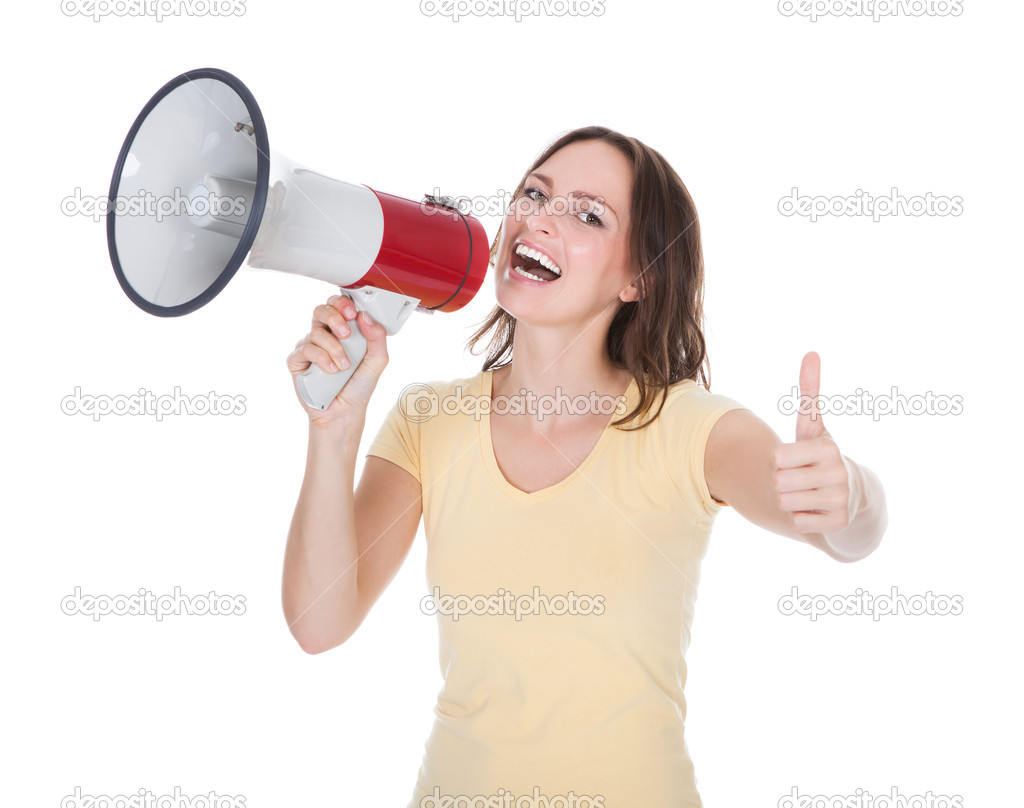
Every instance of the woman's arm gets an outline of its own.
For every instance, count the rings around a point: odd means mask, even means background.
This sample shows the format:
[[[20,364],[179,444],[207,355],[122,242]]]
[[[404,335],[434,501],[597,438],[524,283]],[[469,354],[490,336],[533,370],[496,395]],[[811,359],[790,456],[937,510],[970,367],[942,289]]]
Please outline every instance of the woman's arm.
[[[809,543],[842,563],[863,559],[878,547],[887,525],[887,511],[884,490],[875,473],[841,454],[837,445],[825,429],[816,408],[801,406],[798,418],[796,443],[784,444],[766,423],[748,410],[732,410],[722,415],[708,437],[705,454],[705,478],[712,497],[733,507],[750,522],[778,534]],[[801,401],[816,404],[820,363],[816,353],[805,356],[800,379]]]
[[[367,353],[339,396],[322,412],[309,407],[296,390],[296,398],[310,417],[306,469],[287,540],[282,583],[282,605],[289,629],[303,650],[316,654],[342,644],[356,630],[406,557],[417,530],[421,514],[421,489],[419,481],[407,470],[376,456],[367,457],[358,488],[353,492],[355,466],[369,399],[388,360],[385,329],[363,313],[359,319],[353,302],[342,294],[316,307],[310,333],[297,343],[287,362],[293,381],[314,362],[325,372],[344,366],[345,352],[340,340],[352,332],[346,320],[356,321],[367,342]]]
[[[311,426],[305,475],[287,540],[282,587],[282,605],[291,632],[306,653],[321,653],[345,642],[358,628],[407,555],[416,534],[422,512],[420,484],[409,472],[384,459],[368,455],[358,487],[353,493],[354,469],[363,424],[357,423],[327,431]]]

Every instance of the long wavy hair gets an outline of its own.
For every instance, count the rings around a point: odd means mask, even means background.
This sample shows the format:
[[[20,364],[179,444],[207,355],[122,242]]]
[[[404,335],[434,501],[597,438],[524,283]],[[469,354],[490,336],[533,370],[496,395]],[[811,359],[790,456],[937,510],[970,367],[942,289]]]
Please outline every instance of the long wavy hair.
[[[706,348],[703,306],[704,269],[698,217],[694,203],[682,180],[660,153],[636,139],[599,125],[570,130],[547,147],[524,174],[513,195],[514,202],[522,195],[527,177],[561,148],[578,141],[601,140],[619,149],[631,161],[633,176],[630,206],[630,253],[637,268],[638,301],[621,302],[606,335],[607,355],[617,368],[628,369],[637,383],[639,399],[636,407],[611,424],[616,427],[649,413],[660,392],[660,404],[650,420],[628,431],[645,428],[659,416],[671,384],[686,379],[698,381],[710,392],[710,364]],[[470,351],[493,330],[483,367],[484,371],[511,363],[516,319],[497,304],[466,344]],[[493,268],[501,237],[501,226],[490,248],[490,264]]]

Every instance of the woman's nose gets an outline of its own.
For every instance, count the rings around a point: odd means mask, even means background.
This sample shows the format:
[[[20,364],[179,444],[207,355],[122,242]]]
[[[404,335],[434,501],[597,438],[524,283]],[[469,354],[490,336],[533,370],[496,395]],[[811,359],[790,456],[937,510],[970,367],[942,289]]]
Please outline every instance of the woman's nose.
[[[536,206],[526,213],[526,225],[529,230],[533,232],[542,232],[549,235],[553,233],[556,228],[556,216],[551,211],[547,202]]]
[[[539,217],[535,216],[530,216],[527,220],[527,229],[532,232],[539,233],[543,233],[546,235],[551,235],[552,231],[548,224]]]

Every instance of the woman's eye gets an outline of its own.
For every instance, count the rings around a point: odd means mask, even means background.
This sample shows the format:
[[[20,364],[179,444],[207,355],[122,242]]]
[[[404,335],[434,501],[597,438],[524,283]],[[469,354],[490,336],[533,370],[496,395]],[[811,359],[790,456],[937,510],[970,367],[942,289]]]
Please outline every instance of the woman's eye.
[[[582,222],[588,225],[596,227],[602,227],[604,222],[592,211],[588,209],[576,211],[576,214]],[[529,187],[524,189],[523,196],[527,197],[532,200],[543,204],[548,199],[542,191],[535,187]]]

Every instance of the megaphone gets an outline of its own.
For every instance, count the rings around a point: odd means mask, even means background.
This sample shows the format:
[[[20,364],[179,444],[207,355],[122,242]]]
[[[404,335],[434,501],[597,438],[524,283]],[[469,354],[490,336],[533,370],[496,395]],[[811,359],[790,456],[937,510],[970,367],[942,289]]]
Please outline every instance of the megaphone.
[[[110,187],[106,222],[109,256],[119,283],[129,298],[146,312],[164,317],[185,315],[211,302],[243,264],[321,279],[343,288],[357,306],[394,336],[413,310],[453,312],[465,306],[481,288],[489,263],[489,246],[483,226],[447,198],[428,195],[418,202],[327,177],[271,151],[264,119],[253,95],[238,78],[220,69],[208,68],[185,72],[163,85],[138,115],[121,148]],[[315,363],[297,377],[298,390],[309,406],[326,410],[365,355],[366,342],[357,325],[342,343],[351,363],[347,369],[325,374]]]

